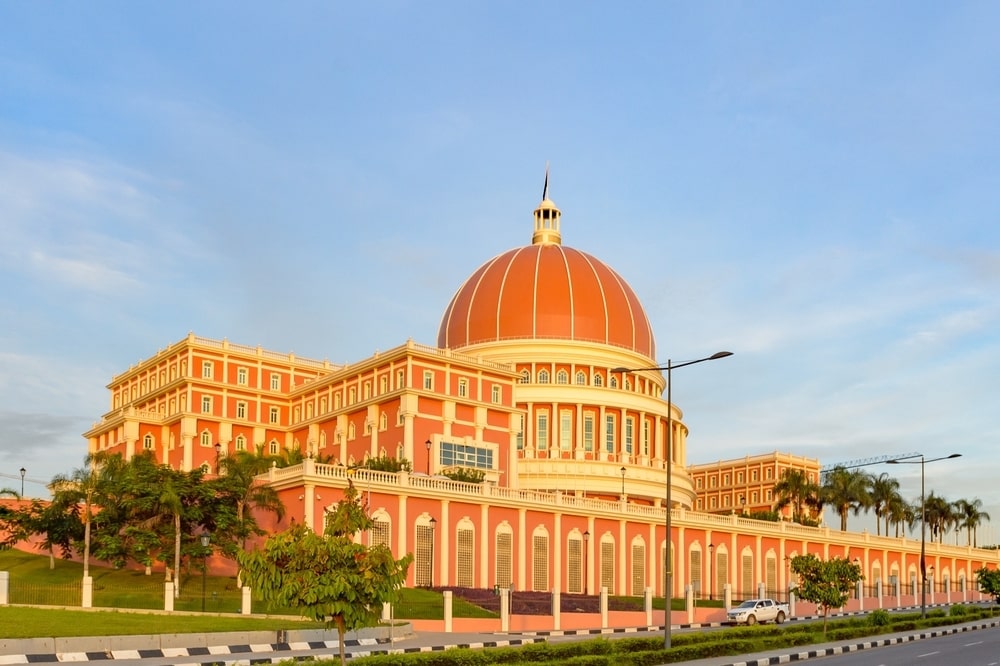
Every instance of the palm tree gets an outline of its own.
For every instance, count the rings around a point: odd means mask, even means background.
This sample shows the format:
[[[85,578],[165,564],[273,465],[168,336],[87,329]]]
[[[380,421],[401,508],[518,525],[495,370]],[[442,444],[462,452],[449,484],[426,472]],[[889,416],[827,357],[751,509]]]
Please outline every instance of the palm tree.
[[[963,499],[958,500],[954,503],[954,507],[958,515],[959,527],[967,529],[967,544],[977,548],[976,531],[977,527],[985,521],[989,521],[991,517],[987,512],[981,510],[983,505],[982,501],[978,498],[971,501]]]
[[[819,488],[817,484],[809,480],[808,475],[804,470],[790,468],[784,470],[779,480],[775,483],[774,491],[779,497],[774,510],[779,510],[790,505],[793,513],[792,518],[793,522],[801,522],[803,517],[803,507],[819,494]]]
[[[937,495],[932,491],[926,498],[924,506],[926,524],[931,528],[931,539],[942,543],[945,532],[957,523],[955,511],[952,504],[942,497]]]
[[[19,501],[21,498],[20,494],[15,490],[8,488],[0,488],[0,497],[7,495]]]
[[[887,472],[883,472],[877,476],[869,476],[869,491],[872,507],[876,515],[877,536],[881,536],[881,518],[885,518],[887,537],[888,535],[888,525],[889,505],[895,498],[899,498],[899,481],[891,477]]]
[[[841,525],[841,531],[846,531],[848,514],[851,510],[856,516],[861,510],[871,506],[871,499],[869,491],[869,475],[861,470],[849,470],[843,467],[837,467],[827,473],[821,492],[821,497],[825,503],[833,505],[840,517]]]

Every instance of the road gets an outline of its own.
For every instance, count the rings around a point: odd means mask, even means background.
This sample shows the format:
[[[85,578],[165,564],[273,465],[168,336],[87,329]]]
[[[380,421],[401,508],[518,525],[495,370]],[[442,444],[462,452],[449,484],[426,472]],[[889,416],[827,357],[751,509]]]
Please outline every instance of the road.
[[[815,659],[817,666],[965,666],[1000,666],[1000,631],[987,629],[973,632],[968,632],[904,643],[844,654]]]

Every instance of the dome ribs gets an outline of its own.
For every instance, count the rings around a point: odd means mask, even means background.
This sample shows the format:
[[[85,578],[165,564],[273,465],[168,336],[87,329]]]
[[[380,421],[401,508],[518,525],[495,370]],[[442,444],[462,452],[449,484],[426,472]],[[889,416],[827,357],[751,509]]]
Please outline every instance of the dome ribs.
[[[564,247],[557,245],[542,245],[537,247],[536,272],[534,288],[533,316],[534,322],[533,336],[541,338],[554,338],[567,337],[574,339],[574,314],[571,278],[567,269]]]

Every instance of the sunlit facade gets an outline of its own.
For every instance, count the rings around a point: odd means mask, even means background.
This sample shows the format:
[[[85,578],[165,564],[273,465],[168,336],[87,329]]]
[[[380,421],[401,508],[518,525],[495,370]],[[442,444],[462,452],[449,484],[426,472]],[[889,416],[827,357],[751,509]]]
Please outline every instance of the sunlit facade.
[[[604,586],[613,594],[664,593],[666,553],[664,521],[666,459],[671,455],[675,596],[689,584],[701,594],[719,594],[726,583],[739,595],[788,588],[787,558],[805,552],[858,558],[869,580],[908,584],[917,576],[919,542],[747,519],[733,498],[758,496],[745,510],[773,508],[773,486],[784,468],[794,467],[818,474],[819,461],[778,453],[696,465],[688,463],[687,427],[680,409],[664,400],[665,377],[658,371],[617,372],[612,369],[657,366],[654,334],[638,297],[618,273],[590,254],[562,245],[561,213],[546,193],[534,212],[531,244],[504,252],[483,264],[462,284],[443,314],[436,347],[407,342],[346,366],[190,335],[111,379],[109,411],[86,434],[91,452],[119,452],[128,457],[148,450],[166,465],[217,473],[220,458],[239,450],[302,454],[299,464],[272,469],[266,479],[279,493],[288,511],[281,523],[269,518],[268,529],[281,529],[294,520],[322,530],[324,512],[338,500],[350,479],[360,489],[377,525],[361,539],[388,544],[397,554],[414,553],[408,584],[594,593]],[[970,587],[976,567],[998,561],[996,552],[932,544],[928,550],[942,584]],[[361,469],[367,459],[380,457],[406,459],[413,468],[399,474]],[[482,484],[453,482],[443,474],[462,468],[482,471]]]

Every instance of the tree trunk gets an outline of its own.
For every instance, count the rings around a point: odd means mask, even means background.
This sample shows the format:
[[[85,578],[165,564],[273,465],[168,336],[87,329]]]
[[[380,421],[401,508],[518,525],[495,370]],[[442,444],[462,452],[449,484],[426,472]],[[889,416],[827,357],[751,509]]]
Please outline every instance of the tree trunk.
[[[174,594],[175,598],[179,598],[180,578],[178,574],[179,570],[181,545],[181,516],[179,512],[174,514],[175,544],[173,565],[174,563]]]

